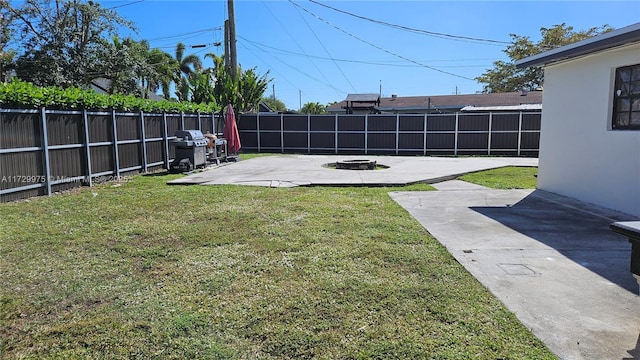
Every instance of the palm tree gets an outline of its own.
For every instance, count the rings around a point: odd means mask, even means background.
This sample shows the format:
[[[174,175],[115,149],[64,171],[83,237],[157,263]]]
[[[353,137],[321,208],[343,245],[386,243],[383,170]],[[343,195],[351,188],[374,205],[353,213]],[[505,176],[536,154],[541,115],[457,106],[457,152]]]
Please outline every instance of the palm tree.
[[[175,70],[174,80],[176,84],[176,89],[175,91],[179,101],[189,101],[189,84],[188,77],[190,77],[192,73],[201,71],[202,65],[200,58],[192,54],[184,57],[184,54],[186,47],[183,43],[178,43],[176,47],[176,53],[175,58],[178,66]]]
[[[170,99],[170,86],[174,79],[175,70],[178,66],[178,62],[169,54],[157,48],[152,50],[148,54],[148,63],[154,68],[153,77],[148,83],[149,85],[152,81],[154,89],[147,89],[155,92],[158,88],[162,88],[163,97],[168,100]]]
[[[310,114],[321,114],[326,113],[326,107],[323,105],[317,102],[309,102],[305,104],[304,105],[300,111],[301,113]]]

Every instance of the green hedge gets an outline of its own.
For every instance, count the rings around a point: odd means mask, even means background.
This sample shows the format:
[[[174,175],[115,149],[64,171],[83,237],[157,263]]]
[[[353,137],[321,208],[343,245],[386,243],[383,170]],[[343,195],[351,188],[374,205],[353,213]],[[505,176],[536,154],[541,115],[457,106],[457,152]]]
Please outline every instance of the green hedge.
[[[11,108],[36,108],[45,107],[50,109],[73,110],[105,110],[159,112],[169,112],[210,113],[220,111],[219,105],[211,104],[182,103],[163,100],[159,101],[138,98],[132,95],[126,95],[117,94],[113,95],[99,94],[91,90],[85,90],[77,88],[38,87],[29,82],[15,81],[0,84],[0,107]]]

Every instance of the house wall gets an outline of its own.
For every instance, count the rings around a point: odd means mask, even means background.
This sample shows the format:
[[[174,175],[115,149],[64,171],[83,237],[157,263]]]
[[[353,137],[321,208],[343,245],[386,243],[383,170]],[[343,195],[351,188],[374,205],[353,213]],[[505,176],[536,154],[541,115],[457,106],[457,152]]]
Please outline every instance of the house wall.
[[[640,63],[640,44],[634,44],[551,65],[545,66],[545,75],[539,161],[538,188],[609,208],[640,217],[640,131],[624,130],[611,130],[611,121],[615,68]]]

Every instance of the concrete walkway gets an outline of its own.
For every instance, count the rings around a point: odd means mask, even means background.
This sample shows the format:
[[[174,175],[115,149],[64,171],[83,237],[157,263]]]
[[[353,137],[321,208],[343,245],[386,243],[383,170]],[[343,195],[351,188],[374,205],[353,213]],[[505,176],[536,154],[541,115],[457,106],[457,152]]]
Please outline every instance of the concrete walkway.
[[[515,158],[452,158],[288,155],[250,159],[218,167],[175,180],[170,184],[229,184],[283,187],[306,185],[389,185],[425,182],[433,184],[440,191],[418,192],[394,192],[389,195],[420,222],[474,276],[496,296],[561,359],[640,359],[640,301],[637,284],[629,271],[631,247],[627,239],[610,231],[607,226],[614,221],[637,220],[630,216],[538,190],[494,190],[453,179],[465,173],[511,165],[537,166],[537,159]],[[337,161],[363,158],[373,160],[390,167],[384,170],[362,171],[328,169],[321,165]]]
[[[640,359],[640,300],[637,283],[629,271],[630,257],[630,242],[607,228],[613,221],[630,220],[629,216],[539,190],[491,190],[457,181],[434,184],[441,191],[427,192],[394,192],[389,195],[410,213],[472,274],[497,297],[561,359]]]

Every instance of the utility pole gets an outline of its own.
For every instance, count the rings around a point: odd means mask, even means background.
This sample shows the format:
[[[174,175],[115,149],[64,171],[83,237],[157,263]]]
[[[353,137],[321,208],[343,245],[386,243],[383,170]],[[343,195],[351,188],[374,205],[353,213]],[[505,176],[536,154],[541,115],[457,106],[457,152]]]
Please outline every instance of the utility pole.
[[[229,20],[225,20],[224,23],[224,59],[225,69],[229,71],[231,70],[231,65],[229,39],[229,31],[230,33],[229,24]]]
[[[299,91],[299,110],[303,109],[302,108],[302,102],[301,97],[302,97],[300,88]]]
[[[229,53],[231,69],[231,73],[233,81],[235,82],[237,78],[237,61],[236,40],[235,17],[234,4],[233,0],[228,0],[228,18],[229,23],[228,27],[229,31],[229,37],[228,41],[229,47]]]

